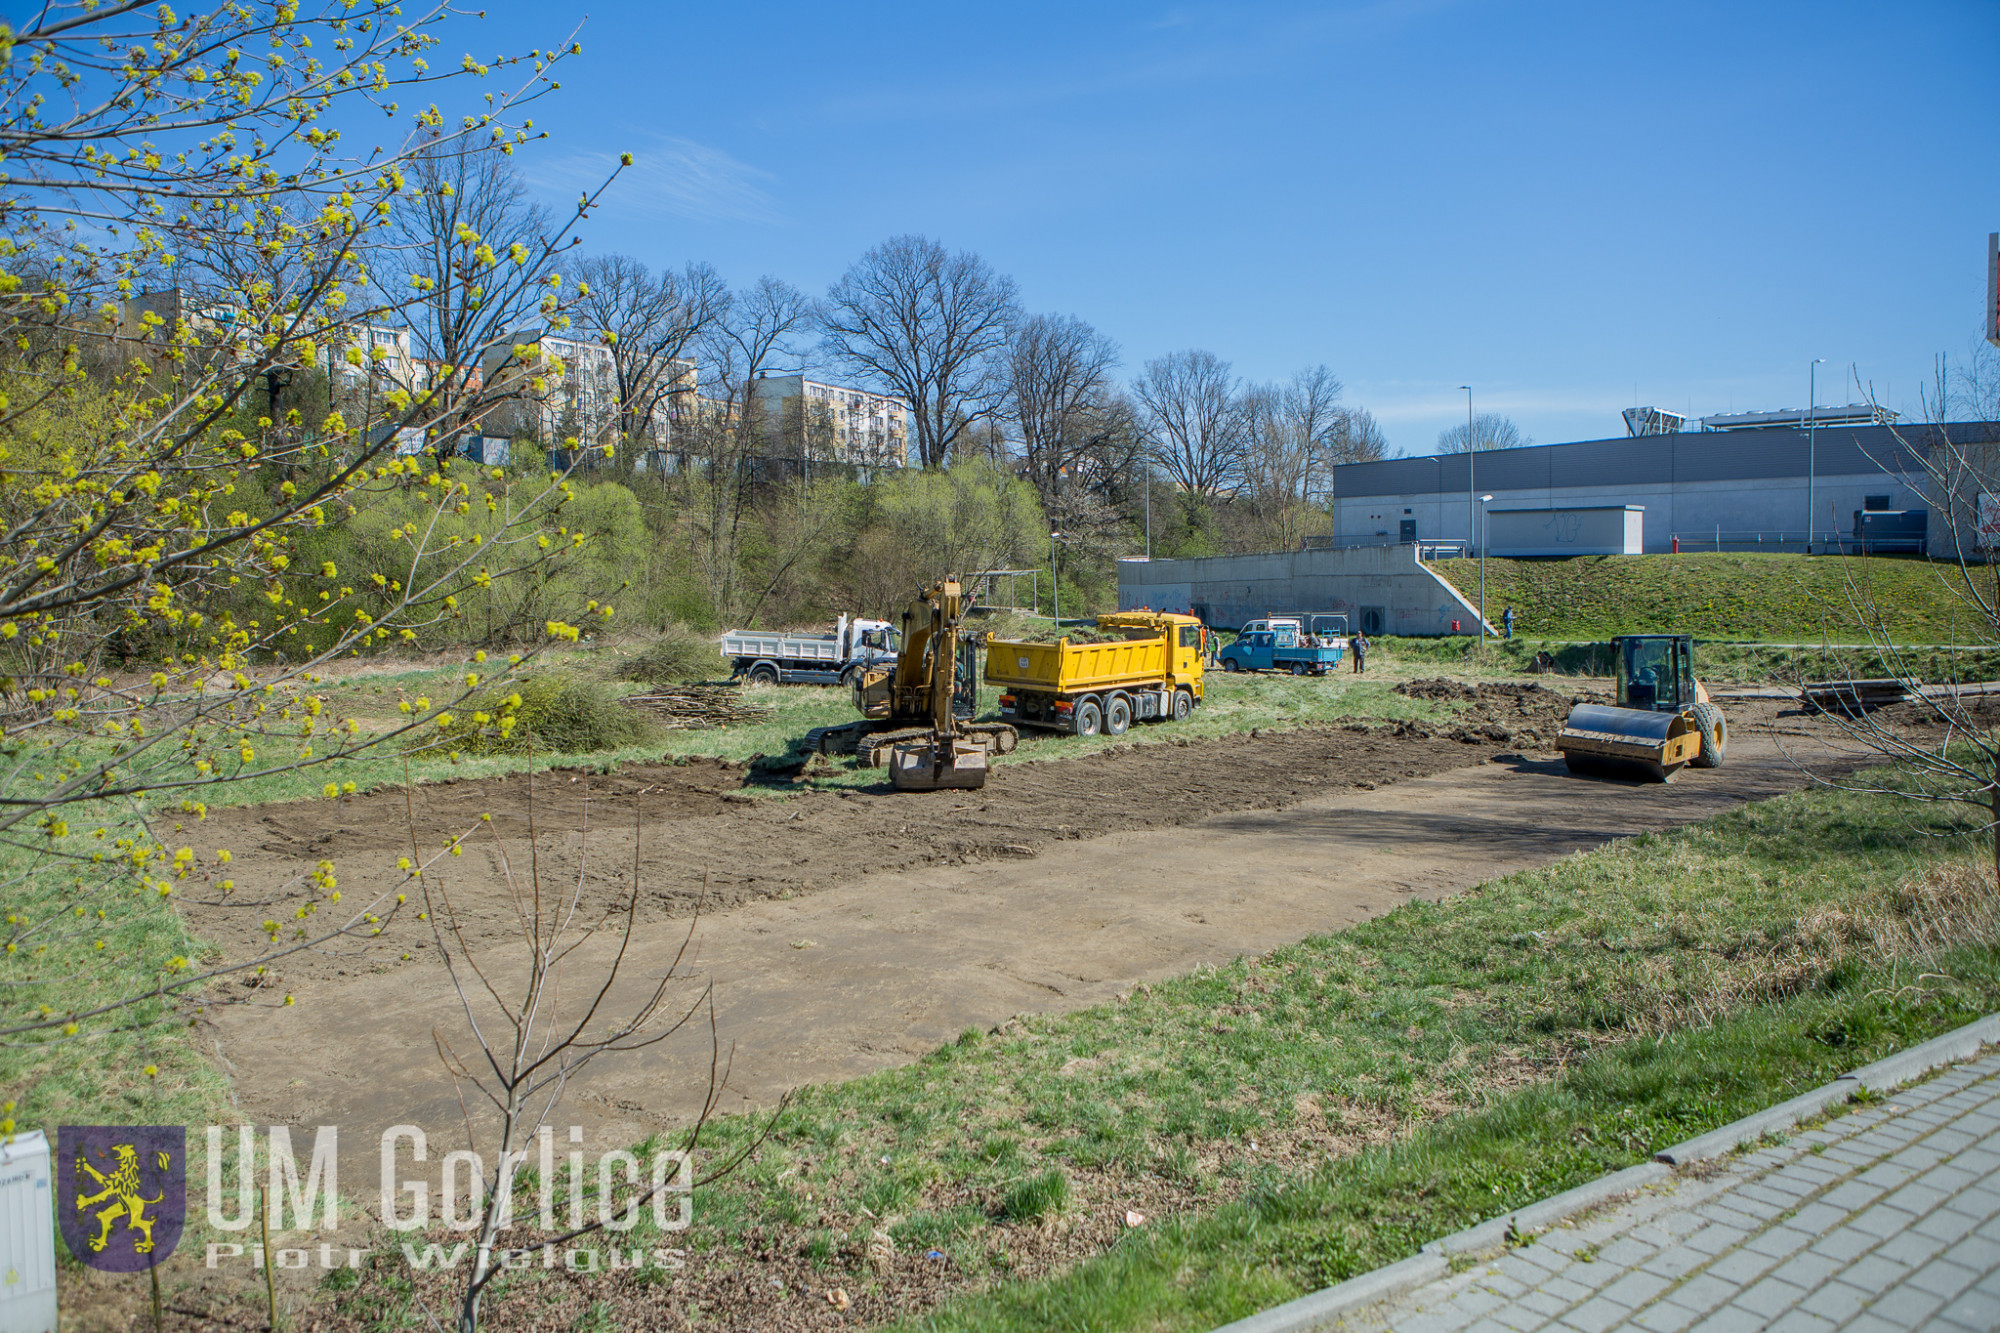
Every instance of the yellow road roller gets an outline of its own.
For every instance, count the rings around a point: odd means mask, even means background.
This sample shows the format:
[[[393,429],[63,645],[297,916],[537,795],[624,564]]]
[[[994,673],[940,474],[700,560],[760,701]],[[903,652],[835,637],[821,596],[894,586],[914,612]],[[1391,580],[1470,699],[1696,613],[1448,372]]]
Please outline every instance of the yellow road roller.
[[[1726,754],[1727,735],[1724,717],[1693,673],[1692,637],[1684,634],[1623,635],[1610,641],[1617,696],[1617,706],[1582,704],[1572,710],[1556,743],[1574,773],[1664,782],[1685,765],[1711,768],[1720,766]]]

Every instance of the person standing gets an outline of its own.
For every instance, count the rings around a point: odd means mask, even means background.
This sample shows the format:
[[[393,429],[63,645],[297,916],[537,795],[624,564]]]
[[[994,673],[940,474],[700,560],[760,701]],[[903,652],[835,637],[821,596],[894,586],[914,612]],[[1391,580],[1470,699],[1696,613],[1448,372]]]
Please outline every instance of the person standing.
[[[1361,674],[1365,672],[1365,661],[1369,646],[1369,642],[1364,632],[1357,632],[1354,637],[1352,643],[1354,662],[1354,674]]]
[[[1511,639],[1514,635],[1516,616],[1514,608],[1510,605],[1504,610],[1503,617],[1504,638]]]

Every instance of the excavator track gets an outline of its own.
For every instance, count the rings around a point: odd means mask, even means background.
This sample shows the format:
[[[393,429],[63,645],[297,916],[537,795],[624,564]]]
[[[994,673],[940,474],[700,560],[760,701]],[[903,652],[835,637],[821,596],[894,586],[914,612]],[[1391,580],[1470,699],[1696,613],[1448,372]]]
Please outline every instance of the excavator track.
[[[827,755],[856,754],[859,767],[885,767],[891,752],[897,747],[930,738],[931,730],[923,727],[877,730],[874,723],[861,722],[816,729],[807,736],[807,748]],[[1007,723],[964,723],[964,736],[995,754],[1011,754],[1018,745],[1018,730]]]

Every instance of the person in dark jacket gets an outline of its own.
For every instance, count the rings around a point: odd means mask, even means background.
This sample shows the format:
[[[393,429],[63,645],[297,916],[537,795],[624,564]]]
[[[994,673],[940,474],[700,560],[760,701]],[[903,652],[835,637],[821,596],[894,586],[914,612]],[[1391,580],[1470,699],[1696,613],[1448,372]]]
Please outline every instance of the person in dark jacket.
[[[1353,648],[1354,670],[1355,674],[1361,674],[1365,672],[1365,661],[1370,644],[1364,632],[1357,632],[1353,640]]]
[[[1505,639],[1511,639],[1514,635],[1516,616],[1514,608],[1510,605],[1505,610],[1502,617]]]

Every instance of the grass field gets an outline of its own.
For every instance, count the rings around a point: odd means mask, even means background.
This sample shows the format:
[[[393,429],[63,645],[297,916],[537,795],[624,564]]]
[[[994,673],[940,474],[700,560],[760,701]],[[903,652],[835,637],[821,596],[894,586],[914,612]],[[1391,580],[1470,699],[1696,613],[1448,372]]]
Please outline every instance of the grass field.
[[[1363,678],[1342,672],[1319,678],[1213,672],[1206,674],[1203,704],[1186,723],[1136,725],[1124,737],[1060,737],[1034,732],[1033,759],[1084,756],[1112,746],[1241,733],[1260,728],[1281,729],[1353,718],[1381,721],[1438,717],[1450,708],[1394,693],[1396,682],[1433,670],[1431,662],[1413,660],[1408,670],[1380,669]],[[707,729],[665,730],[647,741],[602,751],[537,753],[533,767],[577,765],[603,770],[621,763],[659,760],[663,757],[714,757],[741,763],[791,756],[813,728],[854,722],[859,716],[845,687],[800,685],[744,686],[746,698],[770,707],[768,719]],[[463,755],[455,760],[439,749],[408,753],[395,745],[384,745],[329,764],[210,788],[203,798],[212,807],[318,798],[327,782],[354,783],[363,791],[404,782],[494,776],[528,769],[530,760],[520,755]],[[366,731],[402,721],[397,705],[406,698],[447,698],[462,669],[456,665],[370,675],[331,683],[324,690],[331,712],[359,716]],[[619,650],[607,649],[551,657],[547,669],[605,677]],[[879,770],[855,770],[843,760],[823,783],[867,786],[881,781]],[[998,688],[981,686],[979,717],[998,717]],[[614,694],[637,692],[644,687],[611,681],[606,687]],[[995,761],[1002,764],[1032,757],[1026,750]]]
[[[1994,631],[1969,602],[1956,565],[1909,558],[1726,553],[1630,556],[1596,556],[1549,560],[1487,559],[1485,605],[1495,626],[1507,605],[1516,608],[1518,634],[1558,639],[1607,638],[1616,633],[1678,631],[1704,638],[1804,644],[1868,642],[1871,624],[1896,643],[1976,644],[1993,642]],[[1469,598],[1477,599],[1480,573],[1477,559],[1434,561],[1431,566]]]
[[[874,1289],[865,1256],[885,1233],[896,1253],[935,1255],[969,1290],[899,1328],[994,1333],[1047,1329],[1200,1330],[1411,1253],[1423,1242],[1582,1182],[2000,1006],[1999,900],[1928,810],[1876,796],[1821,792],[1776,799],[1669,833],[1633,839],[1436,904],[1414,903],[1356,928],[1139,989],[1119,1003],[972,1032],[913,1065],[843,1084],[805,1089],[744,1174],[699,1192],[689,1246],[719,1271],[765,1286],[759,1264],[792,1285]],[[366,1275],[351,1299],[387,1323],[407,1308],[408,1284],[393,1273]],[[714,1150],[745,1142],[757,1126],[741,1118],[715,1125]],[[1136,1207],[1151,1220],[1107,1237],[1103,1222]],[[540,1276],[522,1276],[515,1294],[531,1302]]]
[[[1932,683],[2000,680],[2000,648],[1954,649],[1929,645],[1891,645],[1880,648],[1796,647],[1698,639],[1695,652],[1696,673],[1705,683],[1789,685],[1804,681],[1897,676]],[[1439,670],[1458,675],[1519,678],[1540,651],[1549,653],[1557,676],[1606,676],[1611,669],[1607,640],[1580,642],[1520,635],[1511,640],[1490,639],[1483,647],[1471,636],[1375,639],[1370,665],[1404,676]]]

